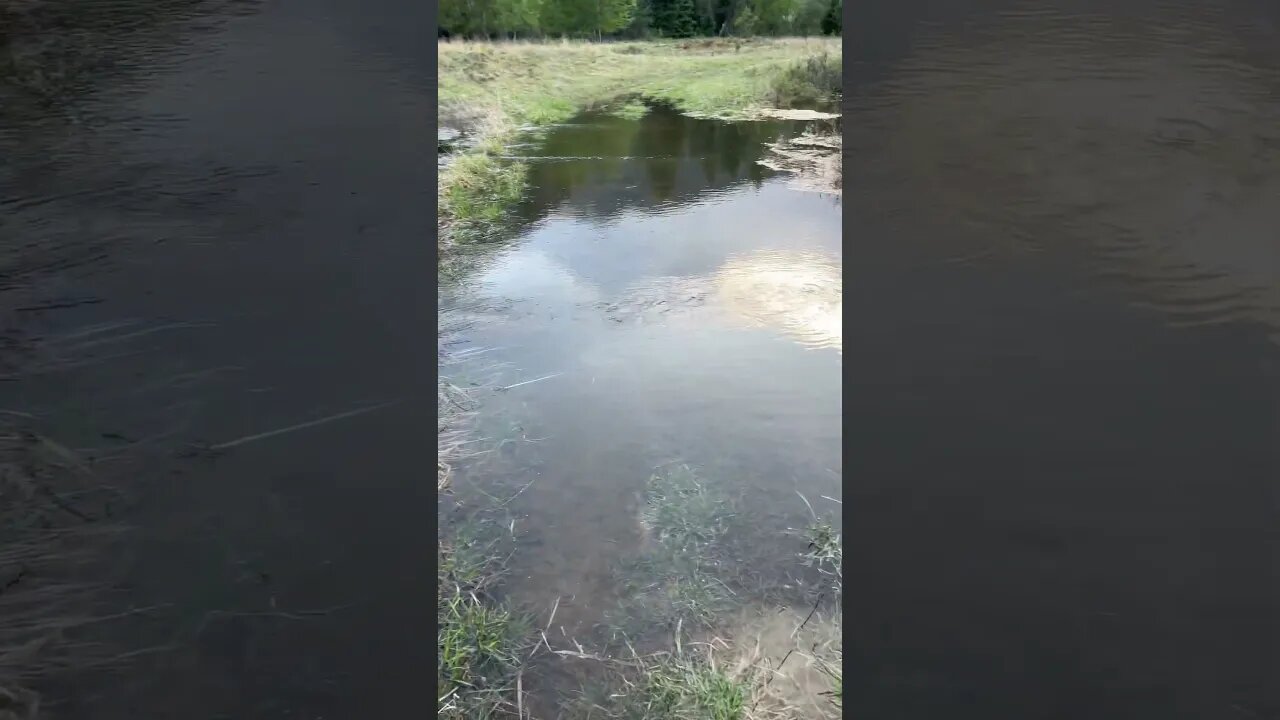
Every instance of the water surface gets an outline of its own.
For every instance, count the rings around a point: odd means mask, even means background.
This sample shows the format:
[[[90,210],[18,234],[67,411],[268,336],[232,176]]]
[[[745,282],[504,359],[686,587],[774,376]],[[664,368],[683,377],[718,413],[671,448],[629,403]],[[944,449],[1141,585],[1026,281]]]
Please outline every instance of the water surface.
[[[869,40],[846,101],[846,217],[857,262],[850,269],[851,357],[846,433],[850,443],[851,550],[858,573],[851,701],[855,716],[907,718],[1280,718],[1280,235],[1280,54],[1274,5],[1166,2],[1094,3],[962,2],[949,4],[902,3],[863,24]]]
[[[620,568],[644,550],[646,528],[639,521],[649,477],[662,467],[685,464],[750,522],[729,539],[761,587],[784,584],[799,573],[804,542],[792,532],[812,521],[801,494],[838,525],[840,491],[841,324],[841,209],[838,194],[796,191],[787,177],[758,165],[770,142],[812,129],[804,123],[729,123],[692,119],[658,106],[638,121],[590,112],[512,149],[530,164],[530,195],[518,211],[521,231],[460,285],[442,288],[442,326],[463,326],[453,351],[483,353],[444,370],[463,379],[501,362],[494,384],[510,390],[483,393],[476,435],[500,446],[463,469],[456,488],[466,505],[468,482],[507,498],[516,545],[505,593],[535,611],[555,610],[556,635],[594,642],[596,626],[616,623],[621,594]],[[765,600],[745,592],[738,601],[748,608]]]
[[[167,3],[130,16],[126,4],[102,6],[119,16],[86,51],[102,56],[68,92],[47,97],[8,95],[0,113],[0,227],[6,258],[23,261],[4,275],[6,318],[43,340],[42,375],[0,384],[0,406],[40,414],[43,430],[69,446],[110,454],[130,440],[150,439],[151,468],[144,476],[110,477],[132,500],[116,516],[137,530],[101,572],[113,584],[104,612],[155,606],[141,617],[101,626],[114,651],[152,650],[114,674],[88,673],[48,689],[44,708],[57,717],[129,718],[400,717],[421,711],[420,683],[433,659],[426,605],[435,590],[430,575],[431,522],[422,518],[433,502],[419,446],[431,415],[430,176],[431,40],[426,37],[432,11],[424,5],[387,0],[369,4],[253,2],[207,7],[199,3]],[[184,453],[190,443],[220,444],[391,399],[401,402],[382,411],[242,444],[214,457]],[[19,312],[15,307],[43,305],[63,309]]]

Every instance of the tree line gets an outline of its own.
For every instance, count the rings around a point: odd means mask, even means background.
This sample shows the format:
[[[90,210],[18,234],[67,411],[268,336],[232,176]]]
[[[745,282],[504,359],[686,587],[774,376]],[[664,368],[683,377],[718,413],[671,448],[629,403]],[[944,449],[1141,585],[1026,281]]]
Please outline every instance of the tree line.
[[[843,0],[440,0],[439,13],[440,37],[505,38],[564,37],[604,39],[684,38],[704,36],[840,35]]]

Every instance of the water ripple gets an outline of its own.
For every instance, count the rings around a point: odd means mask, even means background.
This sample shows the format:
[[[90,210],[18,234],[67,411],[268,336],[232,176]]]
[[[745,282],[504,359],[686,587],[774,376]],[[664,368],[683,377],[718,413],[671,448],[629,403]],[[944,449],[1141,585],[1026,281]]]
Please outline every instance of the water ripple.
[[[854,201],[871,213],[921,216],[954,234],[945,240],[963,245],[966,230],[981,229],[983,237],[948,252],[953,262],[988,263],[1039,249],[1085,255],[1096,275],[1121,286],[1137,305],[1163,313],[1172,325],[1254,322],[1280,338],[1280,203],[1280,56],[1253,42],[1247,30],[1228,31],[1221,12],[1171,6],[1131,17],[1109,7],[1106,17],[1020,9],[974,25],[963,37],[922,36],[909,61],[859,100],[852,138],[860,169]]]

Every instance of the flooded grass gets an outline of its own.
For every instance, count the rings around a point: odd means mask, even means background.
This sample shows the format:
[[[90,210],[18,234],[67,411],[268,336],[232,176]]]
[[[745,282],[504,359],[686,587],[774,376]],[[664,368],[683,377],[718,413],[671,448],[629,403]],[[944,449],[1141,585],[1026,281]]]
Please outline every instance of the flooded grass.
[[[440,229],[456,241],[464,243],[480,239],[502,224],[508,213],[522,195],[527,168],[523,163],[505,162],[485,153],[460,155],[448,168],[449,185],[443,185],[438,207],[438,219]]]
[[[485,301],[484,282],[466,283],[469,268],[486,275],[502,258],[487,241],[563,219],[555,211],[575,188],[592,197],[587,215],[618,210],[595,191],[622,192],[638,223],[680,219],[676,207],[693,207],[705,183],[708,199],[758,191],[774,175],[758,161],[773,143],[799,134],[808,122],[814,152],[834,114],[766,119],[765,109],[780,102],[819,105],[831,92],[820,87],[839,56],[838,43],[765,40],[738,54],[731,43],[517,44],[441,43],[441,115],[472,140],[441,168],[441,235],[453,237],[437,271],[449,281],[447,322],[467,325],[470,349],[441,351],[438,486],[440,494],[439,711],[448,717],[804,719],[840,717],[839,530],[794,494],[790,510],[762,507],[756,489],[777,490],[736,458],[719,459],[689,444],[646,436],[602,447],[557,430],[562,408],[585,398],[593,415],[617,378],[587,373],[573,359],[524,363],[509,351],[527,338],[484,337],[491,322],[531,311],[522,301],[559,285],[560,275],[539,275],[542,265],[520,270],[521,296]],[[838,259],[804,249],[825,239],[827,226],[799,224],[797,247],[737,247],[717,261],[654,278],[642,274],[598,297],[593,290],[572,308],[545,307],[547,316],[597,316],[618,333],[704,318],[753,343],[773,333],[787,361],[808,362],[793,347],[840,351]],[[826,488],[825,472],[803,457],[779,453],[782,474],[809,475],[796,488]],[[501,359],[522,370],[480,377],[474,366]],[[829,209],[829,198],[807,198],[773,181],[766,190]],[[699,244],[719,253],[719,235],[691,225]],[[690,117],[697,114],[762,120],[735,124]],[[666,367],[646,358],[636,364],[642,374]],[[785,83],[812,83],[813,92],[790,92]],[[823,439],[813,439],[815,452],[825,459]],[[582,542],[598,544],[575,556]],[[630,251],[609,243],[620,258]]]
[[[644,530],[639,559],[618,567],[626,600],[591,639],[549,636],[560,600],[551,606],[544,623],[517,609],[500,592],[510,558],[505,522],[494,509],[504,501],[483,507],[451,529],[438,547],[439,713],[446,718],[532,717],[529,678],[545,677],[547,666],[573,665],[579,688],[577,692],[554,692],[569,718],[615,718],[626,720],[660,717],[681,720],[802,720],[840,717],[840,535],[829,522],[818,520],[803,535],[778,538],[796,544],[796,566],[816,569],[829,580],[809,607],[744,605],[744,593],[734,589],[733,563],[726,550],[728,535],[739,530],[733,502],[686,464],[677,464],[657,470],[648,481],[645,502],[637,520]]]
[[[641,571],[651,574],[652,583],[624,606],[622,625],[611,629],[622,641],[616,651],[593,654],[601,672],[574,702],[571,717],[603,717],[630,720],[659,717],[687,720],[793,720],[840,717],[842,698],[840,598],[842,593],[840,536],[828,522],[817,520],[807,533],[808,547],[798,560],[831,580],[805,615],[798,608],[742,608],[743,598],[718,576],[724,574],[722,543],[730,516],[725,503],[685,465],[651,478],[645,519],[653,538]],[[655,636],[663,636],[658,649],[640,653],[641,635]]]
[[[481,541],[472,531],[463,529],[447,542],[442,541],[438,550],[438,717],[462,719],[523,716],[520,680],[521,668],[533,644],[530,620],[503,605],[492,593],[504,570],[502,556],[494,551],[494,543]]]
[[[582,42],[546,43],[484,43],[452,42],[439,44],[439,104],[441,125],[464,128],[476,136],[476,145],[441,171],[438,245],[477,240],[496,230],[504,201],[519,193],[524,180],[519,164],[503,164],[494,159],[519,128],[562,122],[584,109],[609,105],[622,94],[668,103],[687,113],[708,117],[749,118],[772,105],[796,106],[829,102],[840,86],[840,41],[836,39],[778,39],[751,42],[747,52],[730,42],[690,45],[686,43],[652,42],[598,44]],[[641,112],[634,102],[619,108],[624,114]]]

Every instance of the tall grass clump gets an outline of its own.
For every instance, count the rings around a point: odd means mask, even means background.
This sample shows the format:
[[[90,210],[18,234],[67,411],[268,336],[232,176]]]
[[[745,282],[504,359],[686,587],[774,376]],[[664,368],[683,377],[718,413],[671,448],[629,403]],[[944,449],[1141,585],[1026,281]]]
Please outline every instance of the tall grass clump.
[[[810,56],[790,65],[775,77],[771,87],[771,98],[777,108],[805,107],[833,102],[842,93],[842,74],[841,57],[824,51]]]
[[[842,578],[842,537],[828,522],[818,521],[810,528],[808,548],[802,557],[806,565],[815,568],[828,579],[832,597],[838,608],[842,600],[843,589]],[[813,660],[819,671],[828,678],[831,688],[827,694],[835,708],[842,708],[842,646],[836,637],[836,642],[828,647],[825,653],[814,653]],[[843,622],[837,615],[835,628],[839,629]]]
[[[470,533],[462,532],[452,541],[441,540],[438,547],[438,693],[437,716],[446,720],[482,720],[517,716],[521,701],[518,684],[522,660],[531,647],[531,624],[524,616],[509,609],[494,596],[493,589],[502,572],[501,559],[491,544],[484,544]]]
[[[441,222],[438,238],[447,237],[459,242],[481,242],[494,239],[503,225],[511,208],[520,200],[524,190],[527,166],[522,163],[501,160],[486,152],[460,155],[448,169],[450,181],[442,186],[439,200],[438,217]]]
[[[607,718],[615,720],[649,720],[655,718],[675,720],[749,720],[766,717],[752,712],[759,680],[756,670],[740,662],[727,665],[717,657],[725,649],[723,643],[690,642],[673,651],[644,656],[636,655],[613,664],[613,682],[604,687],[595,688],[594,697],[584,697],[568,705],[568,718]]]

